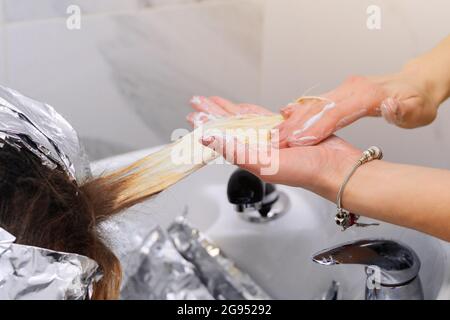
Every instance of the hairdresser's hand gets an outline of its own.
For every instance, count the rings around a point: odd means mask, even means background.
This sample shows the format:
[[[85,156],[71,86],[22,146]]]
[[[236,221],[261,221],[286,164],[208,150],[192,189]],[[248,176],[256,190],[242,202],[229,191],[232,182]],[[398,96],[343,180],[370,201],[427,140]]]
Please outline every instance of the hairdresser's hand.
[[[271,111],[257,105],[245,103],[236,104],[220,97],[208,97],[196,96],[191,99],[190,103],[195,112],[190,113],[186,118],[193,127],[197,127],[202,124],[212,119],[222,117],[227,117],[246,114],[269,115],[274,115]]]
[[[254,146],[240,144],[237,140],[229,141],[226,137],[214,136],[201,139],[204,145],[213,149],[224,156],[227,160],[251,172],[267,182],[276,183],[305,188],[334,201],[338,187],[343,180],[346,173],[360,156],[361,152],[336,136],[332,136],[315,146],[308,147],[276,148],[260,151]],[[241,114],[252,114],[269,115],[273,113],[262,107],[248,104],[240,105],[218,97],[194,97],[191,101],[192,107],[198,111],[191,114],[187,117],[192,125],[203,123],[214,117],[223,117]],[[253,163],[248,163],[250,153],[258,154],[257,160]],[[238,161],[243,158],[247,161]]]
[[[314,145],[325,139],[338,130],[365,116],[383,116],[388,122],[404,128],[411,128],[426,125],[433,121],[436,116],[439,103],[426,89],[426,85],[412,73],[405,71],[396,74],[378,77],[351,77],[335,89],[318,97],[304,97],[297,102],[282,108],[281,112],[287,120],[279,126],[281,146],[305,146]]]
[[[235,164],[259,177],[266,182],[305,188],[330,200],[335,200],[339,186],[350,169],[361,155],[361,151],[353,147],[343,140],[335,136],[330,137],[315,146],[283,148],[259,151],[256,147],[242,144],[238,140],[230,141],[225,137],[215,136],[208,136],[201,140],[202,144],[218,152],[229,162]],[[257,154],[257,161],[252,163],[247,162],[251,159],[250,154]],[[245,159],[241,163],[238,159]]]

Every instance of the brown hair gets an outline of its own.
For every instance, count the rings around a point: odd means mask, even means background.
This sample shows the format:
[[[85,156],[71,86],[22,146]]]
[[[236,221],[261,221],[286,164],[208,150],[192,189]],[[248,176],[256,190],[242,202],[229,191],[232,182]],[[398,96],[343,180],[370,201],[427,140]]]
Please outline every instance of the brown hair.
[[[124,209],[151,196],[151,193],[137,198],[117,200],[124,192],[132,175],[124,176],[114,174],[92,179],[79,186],[76,182],[70,180],[66,173],[58,169],[52,170],[44,166],[36,156],[25,148],[17,149],[6,144],[0,150],[0,226],[16,237],[16,243],[41,247],[53,250],[80,254],[91,258],[98,263],[103,273],[103,278],[94,285],[93,299],[116,299],[119,295],[121,276],[121,269],[119,261],[108,247],[105,240],[96,227],[103,221]]]
[[[52,170],[42,165],[39,159],[24,147],[18,150],[6,144],[0,150],[0,226],[16,236],[16,243],[42,247],[54,250],[81,254],[90,257],[100,265],[104,275],[100,282],[95,284],[93,299],[109,299],[118,298],[120,289],[121,273],[120,263],[106,244],[97,227],[102,222],[123,210],[145,200],[158,193],[182,179],[217,157],[215,151],[204,147],[198,142],[194,131],[175,142],[148,156],[125,167],[86,181],[79,185],[69,179],[66,173],[60,169]],[[279,124],[283,119],[281,115],[267,116],[252,116],[232,118],[215,122],[209,129],[247,129],[251,128],[270,129]],[[196,145],[201,148],[202,161],[176,164],[172,160],[173,154],[184,154]]]

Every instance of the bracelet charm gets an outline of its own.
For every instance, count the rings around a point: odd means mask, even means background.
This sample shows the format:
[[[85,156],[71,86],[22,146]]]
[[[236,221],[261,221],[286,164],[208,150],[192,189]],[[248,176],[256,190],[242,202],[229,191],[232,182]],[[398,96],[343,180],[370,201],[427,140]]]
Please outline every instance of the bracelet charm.
[[[350,227],[356,224],[358,219],[359,219],[359,215],[356,215],[344,209],[340,208],[339,208],[335,217],[335,221],[337,225],[341,227],[345,230]]]
[[[357,223],[360,216],[342,208],[342,195],[345,188],[351,177],[357,169],[357,168],[366,163],[373,160],[378,159],[382,159],[383,155],[381,149],[373,146],[363,152],[362,157],[358,160],[344,180],[338,192],[337,199],[337,212],[335,217],[335,221],[338,226],[342,227],[342,231],[344,231],[350,227],[354,225],[361,227],[371,226],[372,225],[379,225],[376,223],[367,224],[361,223]]]

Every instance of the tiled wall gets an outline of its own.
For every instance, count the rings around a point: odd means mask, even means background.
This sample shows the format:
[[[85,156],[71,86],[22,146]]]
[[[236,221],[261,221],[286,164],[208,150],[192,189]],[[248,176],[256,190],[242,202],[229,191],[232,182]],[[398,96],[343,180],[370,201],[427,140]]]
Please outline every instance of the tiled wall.
[[[193,94],[220,95],[240,101],[261,103],[274,109],[300,95],[306,90],[317,85],[310,93],[317,94],[332,88],[350,74],[379,74],[396,70],[408,59],[427,50],[450,31],[450,2],[446,0],[348,0],[344,1],[320,0],[0,0],[1,19],[0,36],[0,82],[53,105],[66,116],[78,130],[93,159],[167,142],[174,128],[187,127],[184,118],[189,109],[188,100]],[[376,143],[384,147],[387,159],[450,168],[450,112],[448,103],[441,108],[438,120],[432,126],[412,131],[395,128],[378,119],[363,120],[340,133],[347,139],[362,148]],[[382,30],[370,32],[366,27],[366,7],[375,3],[382,8]],[[66,29],[67,7],[72,4],[78,4],[82,10],[81,30]]]
[[[85,15],[118,13],[127,11],[132,12],[138,10],[156,8],[166,6],[204,2],[209,0],[2,0],[4,9],[4,21],[9,22],[18,22],[38,20],[45,20],[55,18],[63,18],[67,16],[66,12],[69,5],[75,5],[79,6]]]
[[[169,141],[173,129],[187,126],[185,116],[189,111],[188,101],[193,94],[209,95],[218,94],[240,100],[257,101],[259,92],[261,53],[261,35],[263,24],[263,1],[254,0],[32,0],[3,0],[3,21],[0,37],[1,82],[39,100],[45,101],[54,106],[75,126],[85,143],[92,160],[113,154],[156,145]],[[66,29],[67,7],[71,4],[77,4],[82,8],[81,30],[70,30]]]
[[[261,100],[267,105],[279,105],[310,89],[309,94],[318,94],[332,89],[350,75],[377,75],[395,72],[400,69],[407,60],[429,50],[450,33],[450,0],[347,0],[343,1],[321,0],[308,1],[304,0],[270,0],[266,6],[262,75]],[[337,133],[361,149],[375,144],[383,147],[386,159],[391,161],[440,167],[450,169],[450,100],[440,107],[438,119],[431,125],[423,128],[411,130],[400,129],[377,118],[366,118]],[[366,8],[375,4],[381,8],[381,30],[369,30],[366,25]]]

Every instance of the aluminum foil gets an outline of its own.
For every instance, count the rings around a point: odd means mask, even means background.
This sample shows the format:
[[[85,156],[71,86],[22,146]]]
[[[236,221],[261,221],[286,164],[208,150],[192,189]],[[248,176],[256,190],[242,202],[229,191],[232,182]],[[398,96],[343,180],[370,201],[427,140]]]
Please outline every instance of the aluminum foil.
[[[91,259],[80,255],[53,251],[42,248],[16,244],[13,236],[0,227],[0,299],[85,299],[91,297],[93,283],[101,278],[97,263]],[[71,179],[81,183],[87,178],[91,176],[88,159],[80,144],[76,133],[69,123],[49,105],[28,98],[13,90],[0,86],[0,148],[6,143],[18,149],[26,148],[35,154],[41,160],[42,164],[52,169],[59,167],[67,173]]]
[[[177,218],[175,222],[169,223],[168,231],[164,230],[151,219],[146,208],[134,209],[111,220],[104,222],[101,228],[103,234],[110,235],[109,240],[113,250],[121,262],[124,272],[121,293],[121,299],[158,300],[182,299],[191,300],[216,299],[269,299],[268,295],[247,275],[240,271],[233,263],[221,253],[220,249],[209,241],[195,229],[191,228],[184,217]]]
[[[79,182],[90,176],[90,169],[88,159],[81,146],[77,135],[75,131],[67,121],[50,106],[26,97],[14,90],[0,86],[0,148],[5,142],[17,148],[25,147],[39,157],[44,165],[53,169],[58,166],[64,170],[71,178]]]
[[[227,300],[264,300],[270,298],[248,275],[238,269],[233,262],[222,253],[221,249],[211,242],[196,229],[192,228],[187,221],[185,217],[182,216],[177,218],[175,222],[168,229],[169,235],[176,248],[182,255],[187,260],[193,264],[196,268],[200,278],[207,287],[210,292],[216,299]]]
[[[249,276],[238,270],[232,262],[223,255],[218,247],[209,242],[196,230],[190,227],[183,218],[178,219],[169,229],[170,238],[158,226],[134,228],[142,223],[143,219],[134,219],[128,214],[123,223],[108,222],[99,229],[107,234],[117,236],[116,251],[125,272],[121,296],[125,299],[268,299],[267,294],[253,282]],[[93,283],[99,280],[101,276],[96,262],[86,257],[74,254],[53,251],[42,248],[15,244],[15,238],[0,227],[0,299],[85,299],[91,297]],[[13,90],[0,86],[0,148],[6,143],[19,149],[25,147],[41,159],[43,165],[53,169],[59,167],[80,184],[91,175],[88,161],[76,133],[69,123],[50,106],[30,99]]]
[[[194,266],[183,258],[178,252],[161,228],[157,227],[150,232],[140,248],[137,251],[130,253],[130,261],[125,270],[127,280],[121,291],[121,299],[144,300],[208,300],[213,298],[206,287],[202,283],[196,274]]]
[[[36,247],[14,244],[15,237],[8,233],[4,229],[0,228],[0,300],[20,299],[29,300],[41,299],[76,300],[87,299],[91,297],[93,283],[101,278],[97,263],[91,259],[75,254],[63,253]]]

